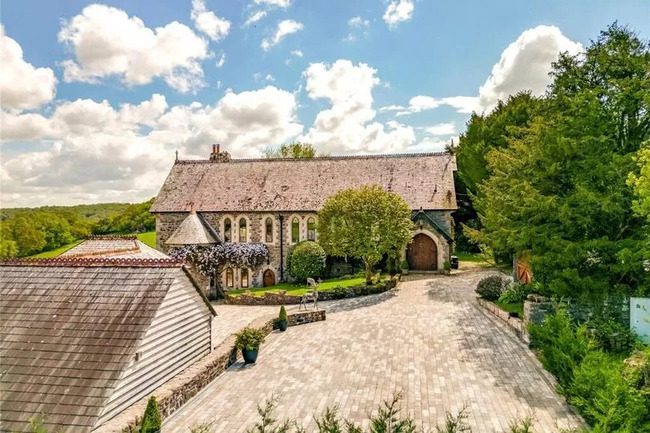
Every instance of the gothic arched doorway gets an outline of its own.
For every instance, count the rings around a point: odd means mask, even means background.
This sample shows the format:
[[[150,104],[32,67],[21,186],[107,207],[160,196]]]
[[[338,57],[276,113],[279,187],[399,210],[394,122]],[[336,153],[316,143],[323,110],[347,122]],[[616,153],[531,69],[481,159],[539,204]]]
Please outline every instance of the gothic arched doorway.
[[[263,286],[266,287],[271,286],[275,284],[275,276],[274,272],[270,269],[267,269],[263,274]]]
[[[414,270],[429,271],[436,270],[438,269],[437,256],[438,256],[437,247],[434,241],[430,237],[425,234],[420,233],[420,234],[415,235],[407,250],[407,259],[410,269]]]

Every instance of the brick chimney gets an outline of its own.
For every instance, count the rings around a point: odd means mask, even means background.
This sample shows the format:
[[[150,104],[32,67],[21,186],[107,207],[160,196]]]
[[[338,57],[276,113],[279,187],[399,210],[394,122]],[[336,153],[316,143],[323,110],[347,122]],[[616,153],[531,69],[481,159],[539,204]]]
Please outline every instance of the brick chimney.
[[[220,144],[213,144],[212,147],[212,151],[209,158],[210,161],[220,163],[229,162],[231,158],[229,153],[225,151],[223,152],[220,151]]]

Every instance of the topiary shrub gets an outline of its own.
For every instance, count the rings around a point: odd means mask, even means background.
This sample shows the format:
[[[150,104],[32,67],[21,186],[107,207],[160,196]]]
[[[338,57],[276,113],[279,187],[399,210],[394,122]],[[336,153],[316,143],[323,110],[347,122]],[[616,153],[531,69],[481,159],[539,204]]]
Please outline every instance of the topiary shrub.
[[[322,247],[317,243],[313,241],[304,241],[295,245],[291,253],[289,264],[289,272],[292,277],[299,281],[303,281],[310,277],[320,277],[324,272],[326,260],[326,254]]]
[[[281,321],[287,322],[288,320],[288,318],[286,310],[284,305],[282,305],[279,312],[278,320]]]
[[[161,418],[159,412],[157,402],[154,396],[151,396],[147,404],[142,420],[141,424],[140,433],[160,433],[161,429]]]
[[[489,301],[495,301],[499,299],[505,288],[506,282],[503,278],[497,275],[486,277],[480,280],[478,284],[476,289],[476,293],[482,298]]]

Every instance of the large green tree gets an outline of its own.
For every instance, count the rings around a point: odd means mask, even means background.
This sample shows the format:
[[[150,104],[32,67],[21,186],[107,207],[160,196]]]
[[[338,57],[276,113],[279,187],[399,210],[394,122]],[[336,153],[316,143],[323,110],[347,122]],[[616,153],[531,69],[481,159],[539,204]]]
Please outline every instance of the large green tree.
[[[509,97],[506,101],[499,101],[494,109],[487,113],[473,113],[468,122],[465,132],[460,136],[459,145],[453,150],[457,158],[458,170],[456,180],[456,186],[458,209],[454,214],[456,229],[455,233],[456,249],[460,251],[478,251],[478,247],[469,240],[466,234],[465,225],[474,230],[480,228],[480,221],[477,215],[473,201],[480,185],[490,174],[490,167],[486,162],[486,155],[493,149],[506,148],[510,140],[520,137],[526,130],[541,107],[542,99],[531,96],[527,91]]]
[[[490,150],[486,159],[490,175],[480,185],[475,203],[480,215],[483,228],[472,235],[498,252],[512,253],[531,251],[534,276],[544,290],[559,295],[592,295],[598,293],[647,291],[648,275],[643,269],[644,253],[642,231],[643,219],[632,212],[633,192],[627,181],[629,174],[638,172],[635,158],[644,140],[650,138],[650,53],[648,45],[627,29],[613,24],[581,54],[574,56],[562,55],[552,70],[553,81],[542,107],[527,127],[508,140],[508,146]]]
[[[490,175],[490,167],[486,162],[486,156],[490,150],[507,147],[511,139],[520,137],[525,132],[541,106],[542,100],[534,97],[529,92],[523,92],[509,97],[506,101],[498,101],[497,105],[491,112],[483,114],[473,113],[468,121],[466,131],[460,136],[459,145],[455,152],[457,157],[458,175],[471,194],[476,193],[481,182]]]
[[[639,169],[639,173],[632,173],[629,178],[629,183],[634,189],[636,196],[635,200],[633,202],[633,209],[640,215],[647,218],[647,221],[650,225],[650,141],[645,143],[644,148],[638,153],[637,158]]]
[[[378,186],[364,186],[357,189],[349,189],[341,191],[328,199],[319,213],[319,242],[330,256],[359,258],[364,262],[366,281],[370,283],[372,279],[373,267],[385,254],[394,254],[403,249],[411,238],[412,232],[411,210],[408,205],[399,195],[384,190]]]
[[[305,159],[314,158],[316,155],[316,151],[312,144],[299,142],[295,142],[293,143],[283,144],[276,148],[270,148],[265,151],[265,157],[269,159],[278,158]]]

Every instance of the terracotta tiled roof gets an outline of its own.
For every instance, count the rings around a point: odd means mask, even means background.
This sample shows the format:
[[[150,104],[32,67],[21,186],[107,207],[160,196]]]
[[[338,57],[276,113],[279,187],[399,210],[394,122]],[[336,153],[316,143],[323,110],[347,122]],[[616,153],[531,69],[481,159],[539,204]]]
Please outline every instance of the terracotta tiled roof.
[[[186,212],[193,208],[199,212],[222,211],[318,211],[328,197],[343,189],[365,185],[379,185],[402,196],[413,210],[455,210],[456,204],[453,173],[456,169],[455,158],[445,153],[334,157],[322,157],[311,159],[234,159],[229,162],[189,161],[176,161],[152,206],[151,212]]]
[[[104,257],[127,258],[148,258],[152,259],[159,258],[168,258],[165,254],[152,248],[133,237],[114,237],[99,237],[88,239],[61,254],[60,257]]]
[[[216,234],[207,224],[207,223],[194,212],[190,212],[189,214],[181,223],[172,234],[165,242],[167,246],[196,245],[207,245],[214,244],[218,242]]]

